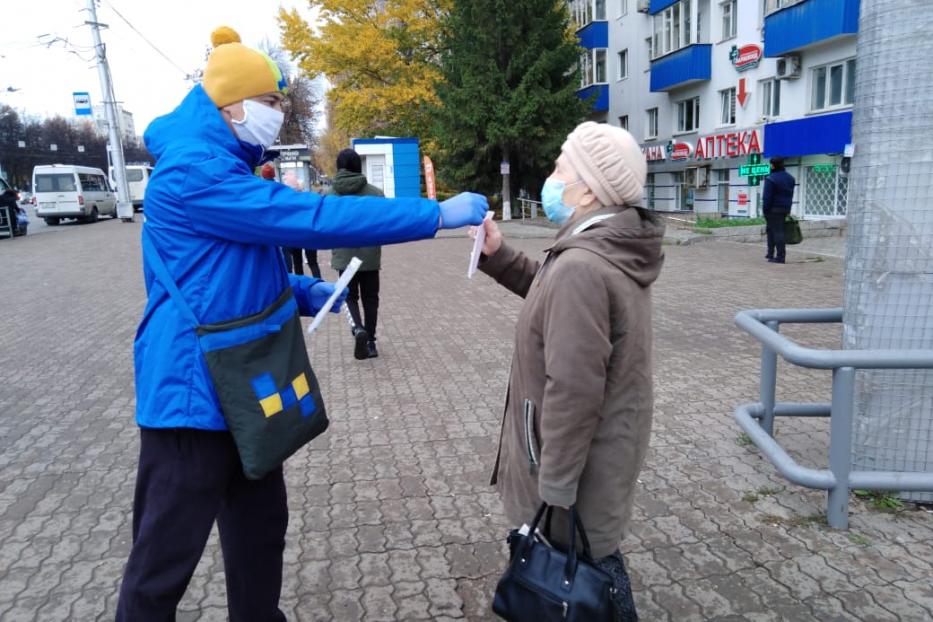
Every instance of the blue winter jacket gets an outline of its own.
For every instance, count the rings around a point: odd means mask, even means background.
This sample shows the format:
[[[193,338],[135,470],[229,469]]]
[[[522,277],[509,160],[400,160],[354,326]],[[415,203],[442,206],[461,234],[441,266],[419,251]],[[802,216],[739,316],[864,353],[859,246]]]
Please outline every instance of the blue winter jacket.
[[[762,198],[763,214],[785,215],[791,213],[795,184],[795,178],[785,171],[775,171],[765,178]]]
[[[287,186],[253,176],[253,170],[263,159],[262,149],[237,140],[201,86],[194,87],[175,111],[152,122],[144,136],[147,148],[158,160],[145,192],[145,229],[192,311],[202,324],[223,322],[261,312],[291,286],[302,315],[314,315],[308,289],[318,280],[287,273],[279,247],[326,248],[388,244],[433,237],[440,219],[436,200],[329,196],[294,191]],[[148,301],[134,344],[138,425],[153,428],[181,427],[211,430],[227,429],[197,338],[161,284],[154,277],[149,256],[143,252],[144,272]]]

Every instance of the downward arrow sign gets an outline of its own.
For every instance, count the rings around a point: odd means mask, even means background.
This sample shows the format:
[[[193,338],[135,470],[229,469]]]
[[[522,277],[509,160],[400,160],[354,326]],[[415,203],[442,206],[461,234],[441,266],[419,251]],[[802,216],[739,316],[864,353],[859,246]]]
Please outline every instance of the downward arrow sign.
[[[740,78],[739,83],[737,98],[740,105],[744,108],[745,104],[748,99],[750,95],[746,90],[746,78]]]

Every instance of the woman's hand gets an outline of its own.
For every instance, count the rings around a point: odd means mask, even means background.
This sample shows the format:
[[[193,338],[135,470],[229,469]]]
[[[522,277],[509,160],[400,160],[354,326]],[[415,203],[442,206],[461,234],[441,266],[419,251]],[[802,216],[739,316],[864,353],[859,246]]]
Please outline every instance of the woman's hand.
[[[482,225],[485,229],[485,236],[484,245],[482,251],[483,255],[490,257],[497,253],[501,246],[503,241],[503,236],[496,223],[491,218],[487,218]],[[470,236],[473,240],[476,237],[477,227],[470,227]]]

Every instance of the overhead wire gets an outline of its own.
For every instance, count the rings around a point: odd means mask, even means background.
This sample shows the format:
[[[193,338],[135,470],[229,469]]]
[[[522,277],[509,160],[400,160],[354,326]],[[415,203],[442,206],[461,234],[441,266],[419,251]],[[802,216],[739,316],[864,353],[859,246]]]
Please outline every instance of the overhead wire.
[[[119,11],[109,0],[105,0],[106,3],[113,12],[122,20],[146,43],[164,59],[183,74],[187,78],[190,72],[187,71],[175,62],[144,35],[124,16]]]

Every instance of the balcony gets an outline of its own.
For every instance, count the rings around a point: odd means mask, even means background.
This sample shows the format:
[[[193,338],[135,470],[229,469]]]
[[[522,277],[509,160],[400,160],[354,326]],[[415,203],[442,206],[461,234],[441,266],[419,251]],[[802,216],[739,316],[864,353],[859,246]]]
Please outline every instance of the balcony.
[[[651,64],[651,70],[650,91],[655,92],[668,91],[685,86],[698,81],[709,80],[711,76],[711,60],[712,44],[693,44],[654,60]]]
[[[851,131],[852,111],[838,113],[814,116],[782,122],[766,124],[764,128],[765,157],[769,158],[777,156],[788,157],[795,157],[818,154],[842,154],[846,145],[852,142]]]
[[[577,95],[583,100],[587,100],[595,94],[595,98],[592,107],[592,112],[606,112],[609,108],[609,84],[593,84],[577,91]]]
[[[580,41],[580,46],[586,49],[608,48],[608,21],[593,21],[577,31],[577,35]]]
[[[803,50],[809,47],[841,37],[854,36],[858,30],[860,0],[806,0],[771,13],[766,17],[764,33],[764,56],[769,57],[776,57]]]

